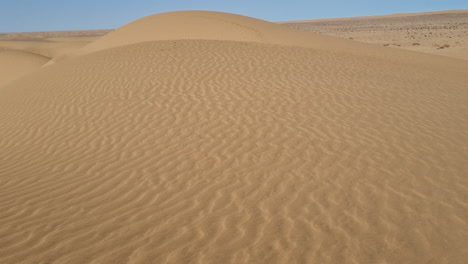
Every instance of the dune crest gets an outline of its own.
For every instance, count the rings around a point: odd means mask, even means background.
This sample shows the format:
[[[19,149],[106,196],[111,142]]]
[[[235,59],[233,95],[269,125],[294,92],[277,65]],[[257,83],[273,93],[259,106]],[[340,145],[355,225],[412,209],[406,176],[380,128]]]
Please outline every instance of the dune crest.
[[[1,86],[21,77],[39,68],[48,62],[51,59],[48,57],[24,51],[15,50],[0,48],[0,86]]]
[[[81,50],[81,54],[131,44],[148,41],[194,39],[243,41],[276,44],[295,45],[310,45],[309,41],[316,35],[298,31],[270,22],[250,17],[227,13],[210,11],[176,11],[148,16],[130,23],[115,30],[109,33],[100,39],[88,45]]]

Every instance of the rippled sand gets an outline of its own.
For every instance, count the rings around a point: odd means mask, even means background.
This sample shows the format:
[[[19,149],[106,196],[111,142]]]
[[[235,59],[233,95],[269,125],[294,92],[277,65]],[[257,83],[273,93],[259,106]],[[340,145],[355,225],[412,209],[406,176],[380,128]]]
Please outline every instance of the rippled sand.
[[[0,86],[0,263],[379,263],[433,263],[462,264],[467,258],[467,200],[468,62],[460,60],[338,39],[297,31],[263,21],[223,13],[201,12],[179,12],[160,15],[137,21],[21,78]],[[199,26],[191,29],[191,37],[182,41],[184,27],[157,30],[176,19]],[[129,39],[138,39],[133,43],[121,42]]]

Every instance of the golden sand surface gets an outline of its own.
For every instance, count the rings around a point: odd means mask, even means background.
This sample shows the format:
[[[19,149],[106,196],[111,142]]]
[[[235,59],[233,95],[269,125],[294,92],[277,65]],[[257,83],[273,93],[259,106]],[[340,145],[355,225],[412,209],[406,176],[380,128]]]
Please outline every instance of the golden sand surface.
[[[0,48],[0,86],[10,82],[21,77],[38,69],[49,61],[51,59],[48,57],[39,55],[34,53],[16,50],[12,49]]]
[[[464,264],[468,258],[467,192],[468,116],[468,61],[347,40],[297,30],[252,18],[217,12],[187,11],[154,15],[131,23],[81,48],[72,48],[58,60],[0,86],[0,264],[75,263],[338,263],[411,263]],[[9,52],[7,56],[21,58],[35,55]]]
[[[76,32],[50,32],[10,33],[0,34],[0,85],[13,81],[42,67],[52,63],[56,59],[60,59],[70,53],[85,46],[98,39],[101,36],[88,36],[85,30]]]

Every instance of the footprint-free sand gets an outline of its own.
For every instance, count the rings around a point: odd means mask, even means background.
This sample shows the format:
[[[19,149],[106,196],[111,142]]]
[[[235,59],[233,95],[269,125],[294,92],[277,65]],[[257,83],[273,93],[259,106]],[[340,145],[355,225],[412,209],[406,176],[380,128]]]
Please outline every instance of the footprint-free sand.
[[[71,36],[59,53],[36,55],[26,52],[0,52],[0,70],[10,68],[2,61],[27,61],[17,71],[37,67],[29,73],[0,84],[0,264],[67,263],[174,263],[429,263],[464,264],[468,258],[468,194],[468,61],[363,43],[295,30],[277,24],[227,13],[187,11],[155,15],[133,22],[85,45]],[[58,51],[48,44],[41,51]]]

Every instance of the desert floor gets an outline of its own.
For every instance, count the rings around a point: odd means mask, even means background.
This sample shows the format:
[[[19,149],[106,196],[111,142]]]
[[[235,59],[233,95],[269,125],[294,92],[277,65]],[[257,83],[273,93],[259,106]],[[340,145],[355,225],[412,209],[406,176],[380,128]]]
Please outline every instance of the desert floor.
[[[411,51],[307,32],[252,18],[219,12],[186,11],[159,14],[137,20],[111,32],[103,31],[21,34],[3,34],[0,54],[0,264],[77,263],[338,263],[411,263],[464,264],[468,258],[468,177],[468,60]]]
[[[282,22],[282,24],[299,29],[342,38],[352,39],[358,41],[382,45],[388,47],[398,48],[447,56],[468,60],[468,10],[454,10],[449,11],[407,14],[400,14],[380,16],[327,19],[319,19],[315,20]]]

